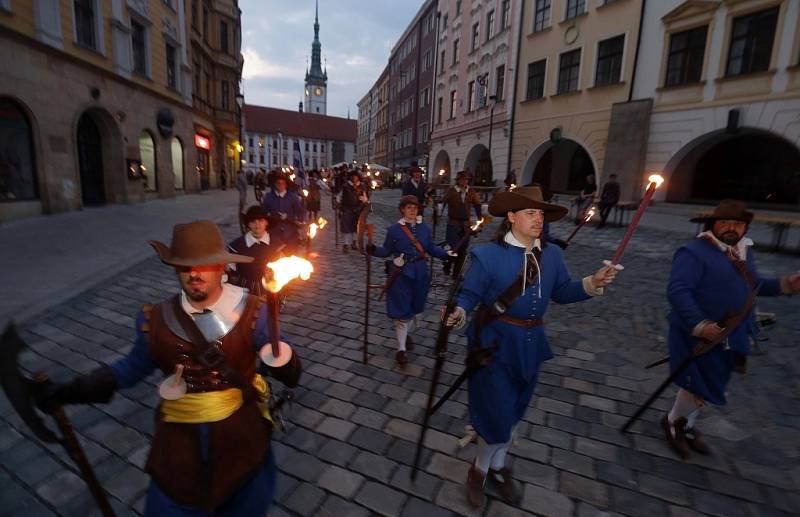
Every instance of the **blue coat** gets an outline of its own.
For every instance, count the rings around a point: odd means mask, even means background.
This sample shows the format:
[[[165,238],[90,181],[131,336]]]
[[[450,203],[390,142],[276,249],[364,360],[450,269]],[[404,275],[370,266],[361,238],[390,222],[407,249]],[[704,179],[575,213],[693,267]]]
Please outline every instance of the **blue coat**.
[[[415,314],[423,313],[430,285],[429,274],[426,260],[417,260],[421,255],[401,228],[400,222],[389,226],[383,246],[376,247],[373,255],[379,257],[397,257],[402,253],[406,262],[400,275],[387,292],[387,313],[389,318],[405,320],[411,319]],[[448,258],[447,252],[434,244],[432,231],[426,224],[420,223],[407,226],[425,250],[428,255],[444,260]]]
[[[543,326],[529,329],[496,320],[481,329],[480,345],[485,348],[495,341],[499,346],[491,362],[469,379],[469,405],[471,422],[479,435],[488,443],[504,443],[509,440],[512,428],[522,419],[533,394],[540,365],[553,357]],[[472,261],[457,299],[457,305],[470,312],[479,304],[491,305],[514,281],[523,267],[524,248],[492,242],[475,248],[472,252]],[[518,298],[507,310],[505,314],[518,319],[530,319],[543,318],[551,300],[560,304],[572,303],[588,299],[590,295],[585,292],[581,280],[572,280],[563,259],[562,251],[558,247],[545,245],[541,257],[541,275],[535,284],[527,286],[524,295]],[[475,323],[474,318],[467,330],[470,337],[474,337]]]
[[[300,197],[295,192],[289,191],[282,197],[277,196],[273,189],[263,195],[262,205],[269,217],[269,228],[270,238],[275,240],[274,245],[286,244],[287,248],[286,252],[291,252],[298,242],[298,224],[304,220],[304,213]],[[286,220],[280,219],[279,213],[286,213]]]
[[[690,334],[696,325],[704,320],[719,321],[726,313],[738,311],[744,304],[749,292],[748,285],[728,257],[711,243],[699,238],[678,249],[674,256],[667,291],[671,309],[668,315],[669,327],[668,342],[672,372],[689,356],[698,339]],[[727,340],[727,350],[724,343],[694,361],[677,380],[676,384],[714,404],[726,405],[725,389],[731,375],[735,353],[747,355],[750,349],[749,338],[759,332],[753,310],[748,318],[731,333]],[[772,296],[780,294],[780,279],[759,277],[755,265],[752,249],[747,252],[747,266],[756,281],[761,283],[759,296]]]
[[[424,206],[428,192],[428,187],[425,181],[421,179],[416,188],[410,179],[408,179],[403,183],[402,188],[402,195],[411,195],[415,196],[418,200],[421,206]]]

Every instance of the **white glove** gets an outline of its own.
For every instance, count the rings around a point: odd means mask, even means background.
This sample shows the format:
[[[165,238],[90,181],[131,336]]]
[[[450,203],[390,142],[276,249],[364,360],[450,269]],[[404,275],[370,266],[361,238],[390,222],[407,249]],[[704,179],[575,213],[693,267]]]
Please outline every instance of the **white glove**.
[[[458,255],[457,253],[449,249],[447,251],[447,255],[451,257],[457,257]]]
[[[446,323],[447,326],[451,326],[457,329],[461,329],[465,325],[466,321],[466,313],[464,309],[460,307],[456,307],[454,311],[448,316]],[[444,307],[441,312],[444,313]]]
[[[287,218],[287,214],[282,212],[277,213],[279,214],[281,220],[286,220]]]
[[[404,257],[404,253],[401,253],[398,257],[394,258],[393,261],[394,265],[398,267],[403,267],[405,263]]]

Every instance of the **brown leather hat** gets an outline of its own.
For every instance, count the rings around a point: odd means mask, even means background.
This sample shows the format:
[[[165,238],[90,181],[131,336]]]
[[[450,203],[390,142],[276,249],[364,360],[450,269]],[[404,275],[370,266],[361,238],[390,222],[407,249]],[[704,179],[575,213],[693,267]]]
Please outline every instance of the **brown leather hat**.
[[[148,241],[164,264],[175,266],[195,266],[234,263],[248,263],[254,261],[252,257],[231,253],[226,250],[222,235],[217,225],[211,221],[196,221],[186,224],[179,224],[174,226],[172,240],[169,247],[160,242],[152,240]]]
[[[723,199],[718,205],[711,214],[707,214],[690,219],[691,222],[696,222],[700,223],[726,219],[741,221],[748,224],[752,222],[754,214],[746,209],[746,205],[744,201],[729,199]]]
[[[561,219],[568,213],[568,209],[560,205],[548,203],[544,201],[541,188],[534,186],[524,186],[511,191],[498,193],[491,199],[488,209],[490,214],[499,217],[505,217],[508,212],[514,212],[526,209],[538,209],[544,211],[544,218],[546,222],[552,222]]]

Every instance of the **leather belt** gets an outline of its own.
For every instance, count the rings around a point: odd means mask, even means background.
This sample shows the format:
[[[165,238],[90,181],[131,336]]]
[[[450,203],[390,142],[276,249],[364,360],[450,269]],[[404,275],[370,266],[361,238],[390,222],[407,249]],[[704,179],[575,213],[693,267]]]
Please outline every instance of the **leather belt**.
[[[505,315],[502,315],[498,317],[499,320],[513,325],[522,327],[527,328],[534,328],[539,327],[543,325],[543,319],[520,319]]]

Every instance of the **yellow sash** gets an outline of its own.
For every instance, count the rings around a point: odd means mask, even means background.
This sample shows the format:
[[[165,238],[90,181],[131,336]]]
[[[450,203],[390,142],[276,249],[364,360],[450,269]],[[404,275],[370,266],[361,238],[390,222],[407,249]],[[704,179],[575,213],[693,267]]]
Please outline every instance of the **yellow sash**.
[[[241,407],[243,403],[242,391],[236,387],[224,390],[196,393],[187,393],[179,400],[163,400],[161,407],[165,422],[182,423],[190,423],[194,424],[215,422],[223,420],[231,415]],[[266,400],[270,397],[269,384],[259,375],[254,375],[252,384],[257,393],[260,407],[263,417],[273,423]]]

